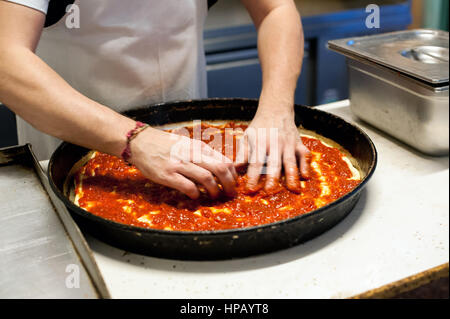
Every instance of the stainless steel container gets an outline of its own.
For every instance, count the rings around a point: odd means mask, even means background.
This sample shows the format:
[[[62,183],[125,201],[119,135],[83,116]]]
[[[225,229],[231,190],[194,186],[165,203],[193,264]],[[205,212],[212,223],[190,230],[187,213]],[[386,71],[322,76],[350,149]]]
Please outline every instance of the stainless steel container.
[[[360,118],[420,151],[430,155],[444,155],[449,153],[449,95],[448,32],[429,30],[411,30],[364,37],[335,40],[329,42],[329,48],[346,56],[348,61],[350,98],[352,112]]]

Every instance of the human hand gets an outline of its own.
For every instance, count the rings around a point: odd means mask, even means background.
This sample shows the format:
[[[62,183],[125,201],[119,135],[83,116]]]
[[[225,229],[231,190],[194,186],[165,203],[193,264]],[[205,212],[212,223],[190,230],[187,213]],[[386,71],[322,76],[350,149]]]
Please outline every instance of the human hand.
[[[288,112],[284,114],[275,114],[267,112],[258,112],[247,129],[241,143],[240,148],[244,151],[243,162],[248,162],[249,166],[247,172],[248,180],[247,189],[253,192],[258,190],[260,177],[263,172],[264,165],[266,162],[266,182],[264,186],[265,190],[269,191],[277,187],[283,166],[286,178],[286,185],[289,190],[296,192],[300,192],[300,175],[304,178],[309,178],[309,170],[310,152],[303,144],[292,114]]]
[[[231,160],[214,150],[205,143],[185,136],[170,133],[149,127],[138,135],[131,143],[131,163],[135,165],[145,176],[154,182],[176,189],[193,199],[199,198],[200,194],[199,185],[204,187],[212,198],[219,196],[221,189],[229,196],[235,195],[235,186],[237,174]]]

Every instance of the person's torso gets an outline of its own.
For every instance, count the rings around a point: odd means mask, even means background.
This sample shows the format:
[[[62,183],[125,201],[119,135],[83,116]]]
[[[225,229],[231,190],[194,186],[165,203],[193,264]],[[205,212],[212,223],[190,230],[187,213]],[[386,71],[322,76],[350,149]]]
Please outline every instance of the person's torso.
[[[44,29],[37,51],[38,55],[46,62],[73,87],[85,95],[101,103],[120,111],[140,105],[173,100],[206,97],[206,76],[202,37],[204,21],[207,13],[207,0],[87,0],[76,0],[74,4],[79,8],[79,27],[77,27],[74,18],[75,11],[70,11],[54,25]]]

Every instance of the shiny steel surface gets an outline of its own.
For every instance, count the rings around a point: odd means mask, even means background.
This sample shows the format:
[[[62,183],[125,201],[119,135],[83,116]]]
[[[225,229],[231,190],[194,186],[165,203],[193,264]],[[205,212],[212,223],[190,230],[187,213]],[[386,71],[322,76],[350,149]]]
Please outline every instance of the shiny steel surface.
[[[360,118],[424,153],[431,155],[444,155],[449,153],[449,86],[436,88],[430,87],[382,66],[362,60],[348,59],[350,83],[350,98],[352,112]]]
[[[448,61],[449,39],[448,32],[433,30],[418,29],[420,30],[414,30],[402,31],[362,37],[334,40],[329,42],[329,48],[350,57],[360,57],[381,65],[388,67],[431,84],[441,84],[449,81],[449,66]]]
[[[448,60],[449,42],[448,32],[418,29],[369,36],[329,41],[329,48],[347,57],[349,72],[349,82],[351,109],[353,113],[362,119],[405,143],[422,152],[431,155],[444,155],[449,153],[449,65]]]
[[[108,293],[99,272],[94,274],[96,265],[91,256],[86,254],[91,252],[87,247],[83,248],[84,240],[72,220],[62,221],[61,209],[66,209],[61,203],[53,202],[46,190],[44,173],[31,154],[29,145],[0,150],[0,298],[90,298],[107,297]],[[49,195],[55,199],[55,194]]]

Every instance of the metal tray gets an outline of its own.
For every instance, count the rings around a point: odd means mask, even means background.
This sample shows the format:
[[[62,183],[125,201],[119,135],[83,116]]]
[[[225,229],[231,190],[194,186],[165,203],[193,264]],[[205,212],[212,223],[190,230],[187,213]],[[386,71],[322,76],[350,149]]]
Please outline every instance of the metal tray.
[[[361,37],[333,40],[328,42],[328,47],[332,50],[336,51],[349,57],[359,57],[398,71],[433,85],[449,83],[449,37],[448,32],[436,30],[417,29],[417,30],[402,31]]]
[[[25,145],[0,149],[0,298],[110,298],[109,293],[90,250],[84,238],[65,207],[54,194],[51,190],[46,176],[31,150],[31,145]]]

